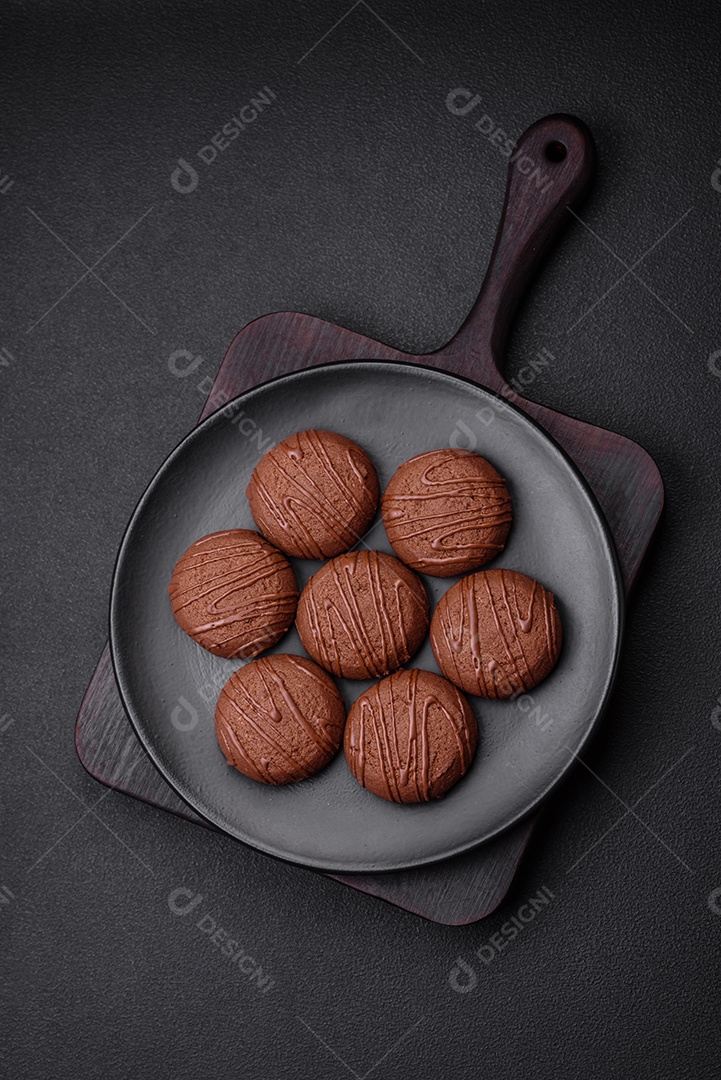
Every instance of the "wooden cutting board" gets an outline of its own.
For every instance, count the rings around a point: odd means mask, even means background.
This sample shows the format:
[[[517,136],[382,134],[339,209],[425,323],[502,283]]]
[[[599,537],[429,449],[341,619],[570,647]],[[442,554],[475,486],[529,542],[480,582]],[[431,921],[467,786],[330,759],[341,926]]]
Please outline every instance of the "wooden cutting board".
[[[591,134],[582,122],[567,116],[549,116],[532,125],[519,140],[511,156],[507,192],[493,254],[480,294],[464,324],[450,342],[434,353],[419,355],[405,353],[326,321],[295,312],[269,313],[246,326],[231,343],[201,414],[202,419],[244,391],[268,379],[300,369],[337,360],[370,359],[408,361],[443,369],[478,382],[510,401],[544,427],[576,462],[599,502],[614,536],[627,594],[632,587],[663,509],[663,483],[652,457],[631,440],[531,402],[506,383],[502,373],[507,339],[520,299],[546,251],[571,217],[567,210],[581,198],[594,174],[595,156]],[[491,913],[504,898],[537,820],[537,815],[473,852],[431,867],[391,874],[336,876],[337,880],[437,922],[458,925],[476,921]],[[204,823],[171,789],[156,770],[137,739],[120,700],[106,644],[83,700],[76,723],[76,748],[86,770],[100,782],[200,824]],[[453,434],[456,445],[473,449],[473,431],[460,429]],[[528,371],[540,370],[546,360],[541,355],[529,362]],[[479,416],[479,423],[492,423],[492,416]]]

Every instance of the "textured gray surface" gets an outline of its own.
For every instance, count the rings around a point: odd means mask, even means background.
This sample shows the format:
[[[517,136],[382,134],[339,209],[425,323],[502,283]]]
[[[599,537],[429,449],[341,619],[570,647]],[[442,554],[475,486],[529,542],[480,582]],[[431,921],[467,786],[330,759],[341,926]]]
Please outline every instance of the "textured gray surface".
[[[718,313],[720,195],[716,8],[662,4],[632,15],[623,6],[359,4],[300,64],[301,57],[346,13],[346,5],[279,6],[42,4],[6,6],[0,160],[2,427],[4,669],[0,732],[6,836],[0,871],[5,1061],[10,1076],[359,1076],[640,1077],[715,1076],[720,1046],[714,993],[721,931],[718,807],[719,726],[718,425],[721,408],[721,329]],[[491,919],[465,930],[438,927],[100,788],[81,770],[72,743],[73,717],[106,635],[108,584],[117,545],[134,503],[170,447],[192,426],[225,348],[238,327],[269,309],[309,310],[401,346],[424,351],[446,340],[467,311],[488,256],[504,187],[506,160],[473,125],[483,112],[514,137],[540,114],[573,111],[593,127],[601,168],[592,195],[536,285],[512,343],[511,377],[542,347],[554,356],[526,392],[552,406],[630,435],[654,454],[667,484],[667,514],[630,608],[620,680],[607,721],[587,761],[548,809],[510,897]],[[266,85],[277,97],[209,166],[196,153]],[[458,86],[481,94],[475,113],[450,115],[445,95]],[[170,185],[179,157],[195,163],[199,186],[183,196]],[[178,349],[201,359],[186,378],[170,371]],[[235,942],[232,960],[209,938],[213,920]],[[147,216],[63,300],[58,298],[147,212]],[[546,888],[554,897],[530,921],[527,900]],[[487,943],[508,923],[502,953]],[[474,969],[451,977],[458,956]]]

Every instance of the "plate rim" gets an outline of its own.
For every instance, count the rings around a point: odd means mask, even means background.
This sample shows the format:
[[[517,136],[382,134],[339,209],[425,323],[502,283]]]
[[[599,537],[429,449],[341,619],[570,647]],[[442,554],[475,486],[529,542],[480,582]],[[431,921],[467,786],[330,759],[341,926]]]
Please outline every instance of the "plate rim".
[[[109,642],[112,667],[122,704],[136,735],[154,767],[177,796],[201,819],[217,830],[249,848],[289,864],[324,873],[339,875],[375,875],[399,873],[436,865],[479,849],[512,829],[535,813],[566,778],[597,731],[606,712],[617,677],[624,636],[626,600],[621,569],[615,543],[604,513],[589,483],[571,456],[541,424],[500,393],[466,376],[434,366],[414,362],[368,358],[340,360],[305,367],[270,378],[245,390],[225,402],[197,424],[176,444],[156,470],[137,502],[125,527],[114,563],[109,601]],[[295,857],[271,844],[263,844],[245,834],[241,834],[196,805],[191,792],[186,792],[164,767],[145,736],[142,719],[136,714],[116,656],[116,629],[118,618],[120,569],[127,554],[136,521],[149,500],[155,486],[177,456],[217,421],[220,415],[274,384],[290,383],[312,373],[348,368],[404,368],[439,376],[480,390],[517,416],[549,443],[573,474],[588,500],[604,541],[615,587],[615,612],[613,618],[615,641],[613,659],[601,698],[593,718],[575,751],[569,751],[568,761],[528,806],[481,839],[462,844],[443,854],[412,859],[392,866],[379,867],[371,863],[336,866],[315,858],[304,856]]]

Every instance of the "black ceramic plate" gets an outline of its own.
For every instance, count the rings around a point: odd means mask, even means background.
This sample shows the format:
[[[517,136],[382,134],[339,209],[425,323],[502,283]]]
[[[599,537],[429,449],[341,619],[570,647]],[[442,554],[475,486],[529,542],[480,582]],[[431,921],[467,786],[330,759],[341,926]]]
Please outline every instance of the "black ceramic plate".
[[[614,549],[601,514],[585,482],[563,451],[529,418],[488,391],[455,376],[408,364],[360,361],[317,367],[283,377],[248,392],[196,428],[166,460],[140,501],[124,537],[115,570],[111,601],[111,648],[120,692],[139,737],[163,776],[198,813],[229,834],[265,852],[309,867],[342,873],[402,870],[441,860],[485,842],[533,810],[561,780],[599,720],[611,690],[619,654],[622,620],[622,592]],[[490,565],[519,569],[537,578],[556,595],[564,626],[564,648],[556,671],[530,694],[506,703],[472,699],[479,722],[479,750],[469,774],[442,800],[415,806],[389,804],[362,789],[348,770],[342,751],[321,774],[300,783],[267,788],[229,768],[215,740],[213,716],[218,691],[241,662],[220,659],[203,650],[177,628],[166,589],[175,561],[194,539],[218,529],[255,527],[244,494],[252,470],[265,449],[291,433],[312,427],[335,430],[357,441],[373,458],[383,488],[399,464],[420,452],[451,445],[474,448],[489,459],[509,481],[515,518],[505,552]],[[364,539],[368,546],[391,551],[379,517]],[[432,605],[456,579],[425,578]],[[343,680],[340,685],[348,705],[370,684]],[[320,563],[293,559],[301,588]],[[428,641],[411,664],[438,671]],[[294,629],[272,651],[303,653]]]

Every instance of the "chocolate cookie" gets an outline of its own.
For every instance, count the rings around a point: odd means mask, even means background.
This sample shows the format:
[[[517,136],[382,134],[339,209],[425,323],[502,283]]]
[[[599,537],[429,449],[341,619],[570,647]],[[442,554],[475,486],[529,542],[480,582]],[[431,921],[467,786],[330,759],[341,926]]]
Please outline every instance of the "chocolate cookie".
[[[251,662],[233,674],[220,692],[215,713],[216,736],[228,763],[253,780],[275,785],[298,781],[314,775],[330,761],[340,746],[345,722],[345,706],[337,687],[329,675],[308,659],[293,655],[275,654]]]
[[[389,540],[399,558],[417,571],[440,577],[454,576],[479,567],[497,555],[503,549],[512,521],[511,500],[504,480],[487,460],[466,450],[448,448],[420,454],[401,465],[390,480],[382,499],[382,516]]]
[[[297,611],[296,624],[304,648],[318,663],[336,675],[354,679],[376,678],[387,674],[405,664],[421,645],[428,628],[429,601],[423,586],[415,574],[396,559],[382,552],[362,550],[337,557],[322,567],[308,582],[302,592]]]
[[[444,675],[464,691],[489,698],[505,699],[530,690],[548,675],[558,661],[562,640],[562,626],[553,595],[538,582],[517,571],[496,569],[472,574],[453,585],[438,602],[431,624],[431,643],[435,657]]]
[[[359,783],[377,796],[398,803],[418,803],[442,796],[467,772],[476,750],[478,733],[475,716],[469,704],[456,687],[437,675],[424,670],[414,669],[409,671],[399,671],[370,688],[357,699],[349,713],[344,738],[345,754],[351,771]]]
[[[356,444],[342,435],[322,430],[309,430],[297,433],[283,440],[264,455],[254,470],[246,492],[254,520],[267,538],[287,554],[303,558],[322,559],[349,550],[368,528],[378,506],[379,490],[377,475],[368,455]]]
[[[287,559],[255,531],[237,529],[210,534],[193,543],[181,557],[175,566],[168,589],[173,613],[180,628],[206,650],[223,657],[253,657],[276,643],[292,624],[299,594],[294,573]]]

